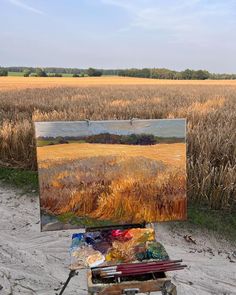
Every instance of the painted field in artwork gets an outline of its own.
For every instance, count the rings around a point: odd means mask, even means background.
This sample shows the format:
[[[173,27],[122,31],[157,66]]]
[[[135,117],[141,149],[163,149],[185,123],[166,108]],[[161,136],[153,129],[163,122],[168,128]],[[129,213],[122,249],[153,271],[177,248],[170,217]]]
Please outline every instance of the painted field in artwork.
[[[69,143],[63,144],[48,145],[37,147],[38,162],[40,175],[41,208],[44,214],[59,216],[59,220],[70,221],[67,217],[72,217],[76,224],[76,217],[86,217],[93,224],[93,220],[111,223],[131,223],[172,220],[181,220],[186,218],[186,148],[185,143],[180,143],[145,145],[107,144],[90,143]]]

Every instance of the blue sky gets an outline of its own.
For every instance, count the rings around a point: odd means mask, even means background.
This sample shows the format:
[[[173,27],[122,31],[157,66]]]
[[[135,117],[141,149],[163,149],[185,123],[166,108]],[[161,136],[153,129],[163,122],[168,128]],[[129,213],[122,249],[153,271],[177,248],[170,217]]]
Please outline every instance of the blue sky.
[[[90,67],[107,68],[148,67],[164,67],[179,70],[187,68],[199,69],[200,68],[207,69],[213,72],[223,72],[236,73],[236,0],[165,0],[53,0],[0,0],[0,66],[49,66],[85,68]]]

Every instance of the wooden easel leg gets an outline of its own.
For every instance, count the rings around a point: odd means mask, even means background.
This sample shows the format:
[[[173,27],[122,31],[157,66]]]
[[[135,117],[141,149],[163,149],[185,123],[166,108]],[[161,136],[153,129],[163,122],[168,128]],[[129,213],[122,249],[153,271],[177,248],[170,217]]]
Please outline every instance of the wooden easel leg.
[[[78,274],[75,270],[71,270],[68,277],[61,290],[59,294],[57,295],[61,295],[65,292],[64,291],[68,285],[70,281],[74,276]]]
[[[177,295],[177,290],[176,286],[171,282],[170,281],[166,282],[163,286],[161,291],[162,293],[162,295]]]
[[[177,289],[175,285],[172,290],[172,291],[171,295],[177,295]]]

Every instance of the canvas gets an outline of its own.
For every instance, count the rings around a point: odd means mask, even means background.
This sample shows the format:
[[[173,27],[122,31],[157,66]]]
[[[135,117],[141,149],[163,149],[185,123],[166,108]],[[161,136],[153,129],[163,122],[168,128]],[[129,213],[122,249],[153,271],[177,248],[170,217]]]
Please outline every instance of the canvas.
[[[35,122],[35,127],[40,191],[41,225],[41,230],[56,230],[113,225],[186,219],[186,119],[133,120],[80,121]]]

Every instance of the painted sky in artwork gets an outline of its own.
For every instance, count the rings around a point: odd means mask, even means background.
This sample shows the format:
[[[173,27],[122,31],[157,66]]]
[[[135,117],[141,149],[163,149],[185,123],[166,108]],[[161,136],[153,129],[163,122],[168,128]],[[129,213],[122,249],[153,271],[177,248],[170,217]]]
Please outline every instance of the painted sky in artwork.
[[[47,122],[35,122],[36,130],[36,137],[44,137],[75,136],[85,136],[98,134],[103,133],[117,134],[124,135],[135,134],[139,134],[143,133],[150,134],[161,137],[171,137],[184,138],[186,129],[186,123],[185,119],[164,119],[159,120],[135,120],[131,121],[127,120],[99,121],[89,121]]]

